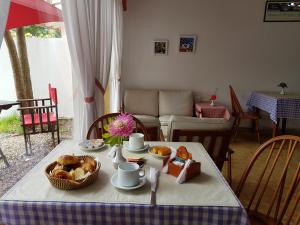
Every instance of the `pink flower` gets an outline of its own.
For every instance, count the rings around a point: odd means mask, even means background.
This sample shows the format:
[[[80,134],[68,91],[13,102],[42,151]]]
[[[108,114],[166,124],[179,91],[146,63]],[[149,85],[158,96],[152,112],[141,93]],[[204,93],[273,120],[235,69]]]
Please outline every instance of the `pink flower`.
[[[127,137],[132,134],[132,133],[134,129],[134,121],[131,115],[129,114],[121,114],[114,120],[109,124],[108,130],[111,136],[126,137]]]

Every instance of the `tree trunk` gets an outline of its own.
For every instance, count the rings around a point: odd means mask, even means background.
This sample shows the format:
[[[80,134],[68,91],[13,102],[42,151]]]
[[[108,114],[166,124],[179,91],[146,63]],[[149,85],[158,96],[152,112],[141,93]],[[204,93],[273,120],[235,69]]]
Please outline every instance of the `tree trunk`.
[[[26,98],[31,99],[33,99],[33,93],[31,80],[30,73],[30,69],[28,59],[26,41],[24,29],[22,26],[21,28],[17,28],[17,33],[16,31],[17,37],[18,48],[19,58],[20,64],[23,77],[23,79],[25,94]]]
[[[22,76],[22,72],[19,59],[18,54],[15,43],[10,32],[11,31],[5,31],[5,40],[9,53],[11,63],[13,71],[13,74],[15,86],[16,91],[17,99],[23,99],[25,98],[25,94],[23,81]]]

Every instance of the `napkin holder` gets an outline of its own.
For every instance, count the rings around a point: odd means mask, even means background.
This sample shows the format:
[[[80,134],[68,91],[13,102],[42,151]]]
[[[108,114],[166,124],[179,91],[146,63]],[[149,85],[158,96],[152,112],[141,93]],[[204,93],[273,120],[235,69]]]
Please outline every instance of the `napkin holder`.
[[[192,157],[191,153],[188,152],[185,147],[182,146],[178,148],[176,154],[176,158],[172,159],[173,160],[168,161],[168,174],[178,177],[185,165],[186,160],[191,159]],[[185,180],[187,180],[191,179],[196,176],[200,174],[201,170],[201,166],[200,162],[193,161],[186,170],[186,176]],[[181,166],[172,163],[177,160],[179,157],[180,159],[180,161],[185,163]]]

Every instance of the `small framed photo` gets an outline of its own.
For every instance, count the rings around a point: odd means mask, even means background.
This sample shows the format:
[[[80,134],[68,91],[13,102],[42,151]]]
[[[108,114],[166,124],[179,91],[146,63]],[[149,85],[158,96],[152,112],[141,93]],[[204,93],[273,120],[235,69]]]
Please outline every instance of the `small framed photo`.
[[[184,53],[194,53],[195,51],[196,40],[196,36],[194,35],[182,35],[180,36],[179,45],[179,52]]]
[[[168,40],[155,40],[154,43],[154,54],[157,55],[167,55],[168,53]]]
[[[300,22],[300,1],[266,1],[264,18],[264,22]]]

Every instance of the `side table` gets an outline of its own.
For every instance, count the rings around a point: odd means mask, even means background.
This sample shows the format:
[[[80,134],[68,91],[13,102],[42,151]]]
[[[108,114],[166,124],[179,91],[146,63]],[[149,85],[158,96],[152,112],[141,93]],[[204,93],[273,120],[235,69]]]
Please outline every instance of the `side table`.
[[[210,102],[198,102],[196,103],[195,104],[195,108],[197,117],[202,118],[206,117],[209,118],[224,118],[228,120],[230,119],[230,113],[226,107],[226,106],[223,105],[219,103],[215,103],[214,107],[210,105]]]
[[[1,114],[1,110],[6,110],[10,108],[15,105],[18,105],[19,103],[15,101],[8,101],[0,100],[0,112]],[[1,146],[0,149],[0,160],[3,159],[5,164],[6,164],[7,168],[9,165],[9,164],[4,154],[1,149]]]

